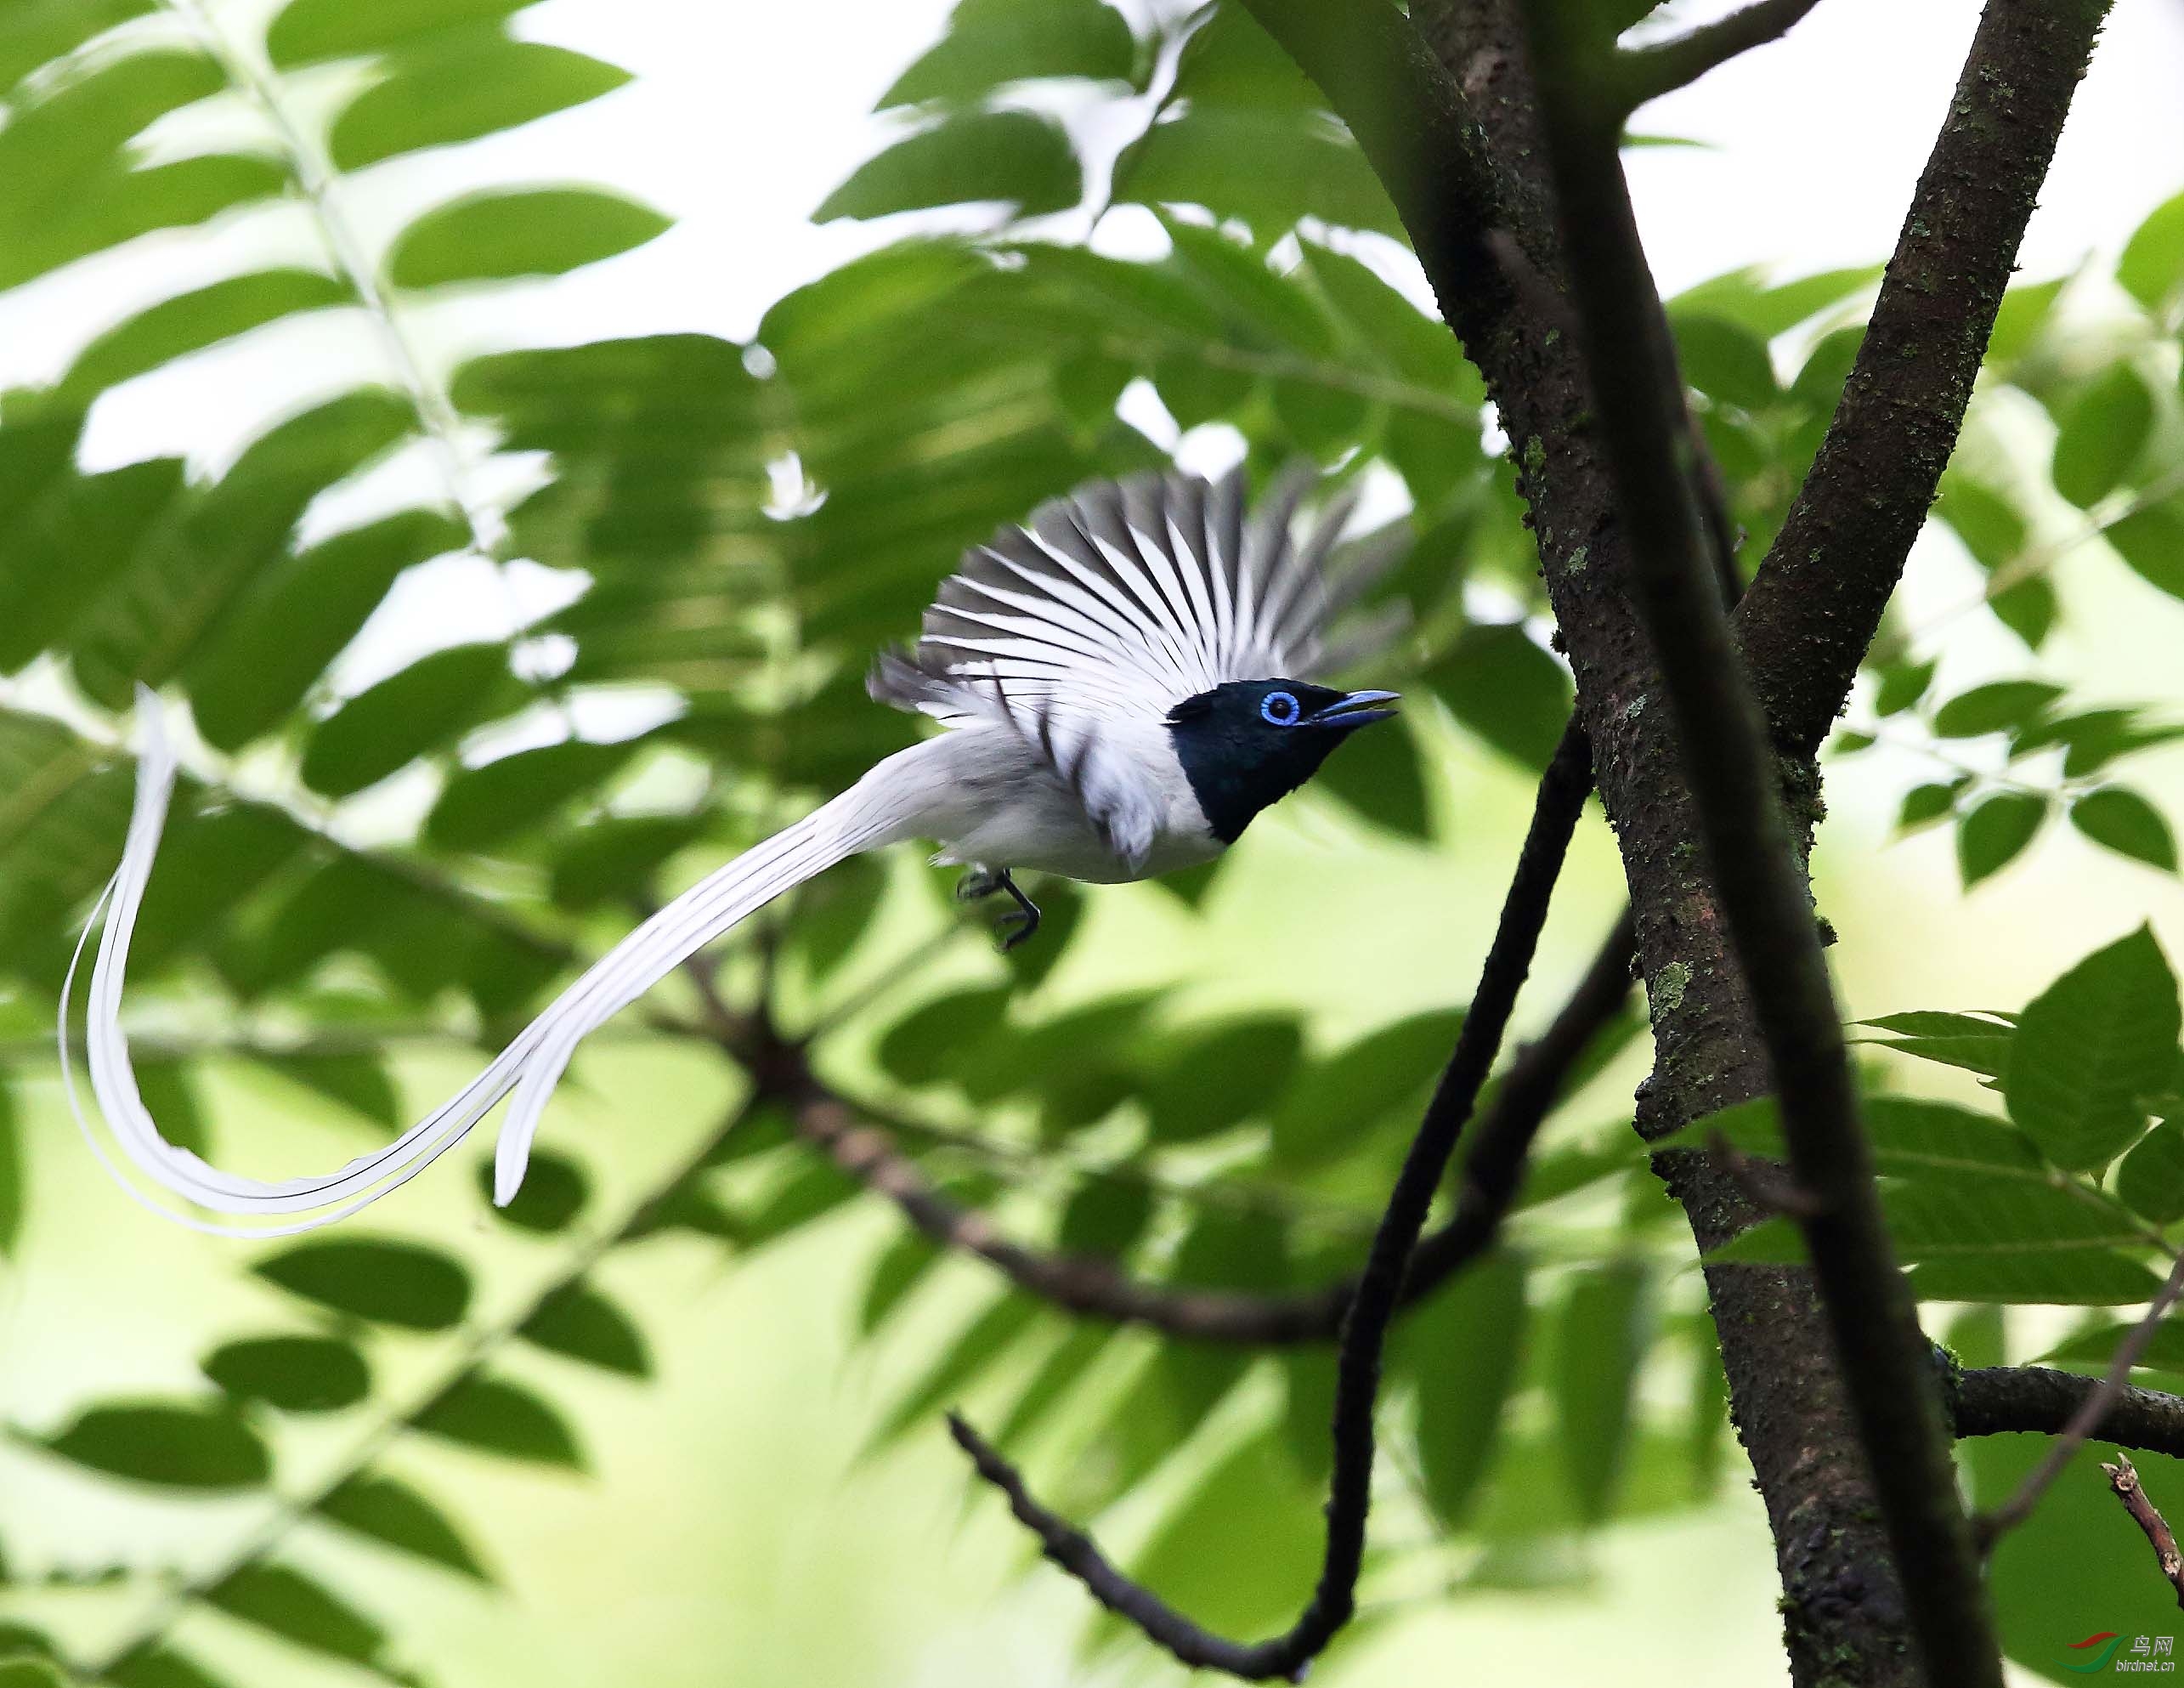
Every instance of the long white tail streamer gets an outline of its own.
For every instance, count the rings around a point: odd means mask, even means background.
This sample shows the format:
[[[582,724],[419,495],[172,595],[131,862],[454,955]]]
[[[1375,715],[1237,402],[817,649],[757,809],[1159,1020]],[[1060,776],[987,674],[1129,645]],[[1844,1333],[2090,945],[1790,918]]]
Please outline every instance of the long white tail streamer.
[[[156,699],[139,691],[144,741],[124,857],[79,940],[65,981],[58,1021],[65,1094],[79,1125],[101,1164],[135,1200],[178,1223],[213,1234],[273,1237],[310,1230],[345,1217],[410,1180],[464,1137],[505,1096],[517,1093],[497,1146],[495,1200],[505,1205],[519,1188],[541,1113],[578,1043],[693,954],[774,898],[846,858],[918,831],[909,798],[919,785],[906,766],[925,746],[886,759],[842,796],[710,874],[641,924],[569,986],[463,1089],[393,1141],[325,1175],[267,1181],[223,1172],[163,1137],[140,1096],[121,1021],[121,1000],[131,940],[169,807],[177,768]],[[162,1188],[212,1211],[246,1215],[308,1215],[280,1224],[223,1225],[172,1210],[138,1189],[99,1142],[77,1092],[68,1028],[76,970],[102,910],[105,916],[88,998],[86,1044],[93,1092],[126,1159]]]

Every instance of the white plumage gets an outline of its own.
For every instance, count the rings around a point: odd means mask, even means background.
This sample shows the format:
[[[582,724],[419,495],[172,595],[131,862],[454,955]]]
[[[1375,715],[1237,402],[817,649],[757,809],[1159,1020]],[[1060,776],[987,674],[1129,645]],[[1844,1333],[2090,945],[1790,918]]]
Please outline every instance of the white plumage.
[[[144,739],[125,856],[100,904],[106,915],[89,989],[87,1043],[93,1090],[120,1149],[139,1172],[198,1206],[258,1222],[223,1226],[152,1203],[108,1157],[79,1103],[66,1046],[75,965],[61,1003],[62,1049],[71,1102],[98,1157],[140,1201],[195,1228],[265,1236],[302,1231],[342,1218],[416,1175],[513,1093],[496,1153],[495,1200],[514,1196],[546,1104],[581,1039],[767,903],[851,855],[914,837],[939,841],[937,860],[1043,870],[1100,883],[1142,878],[1209,859],[1222,849],[1170,738],[1174,707],[1232,681],[1315,675],[1344,660],[1328,626],[1371,573],[1362,566],[1332,581],[1327,560],[1348,510],[1332,511],[1302,547],[1289,532],[1306,478],[1286,478],[1247,521],[1240,476],[1212,483],[1172,473],[1090,485],[971,552],[940,590],[914,652],[883,654],[869,679],[875,699],[936,718],[948,730],[883,760],[840,796],[709,875],[642,924],[579,977],[468,1085],[393,1141],[325,1176],[264,1181],[223,1172],[164,1138],[142,1102],[121,1023],[122,991],[132,936],[165,821],[177,770],[151,694],[140,694]]]

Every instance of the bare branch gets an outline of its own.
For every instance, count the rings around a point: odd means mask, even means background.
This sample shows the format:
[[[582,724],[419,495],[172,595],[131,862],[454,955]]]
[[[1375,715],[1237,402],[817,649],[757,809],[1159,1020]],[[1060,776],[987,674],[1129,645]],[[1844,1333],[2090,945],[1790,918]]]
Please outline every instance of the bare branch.
[[[2164,1318],[2184,1293],[2184,1255],[2180,1255],[2170,1275],[2142,1317],[2117,1346],[2104,1375],[2076,1408],[2043,1459],[2002,1506],[1974,1521],[1974,1532],[1983,1552],[1990,1552],[2001,1536],[2023,1522],[2088,1436],[2102,1424],[2125,1385],[2130,1371],[2151,1343]]]
[[[2139,1475],[2127,1456],[2119,1451],[2115,1464],[2104,1463],[2102,1467],[2113,1491],[2154,1549],[2159,1570],[2176,1591],[2180,1607],[2184,1607],[2184,1556],[2169,1525],[2144,1492]]]
[[[1609,79],[1625,114],[1655,99],[1695,82],[1729,60],[1780,37],[1816,7],[1819,0],[1757,0],[1740,10],[1679,37],[1645,47],[1616,52]]]
[[[2125,1384],[2109,1393],[2103,1379],[2038,1366],[2005,1366],[1966,1370],[1956,1378],[1954,1396],[1955,1433],[1960,1437],[2007,1433],[2061,1434],[2096,1394],[2107,1396],[2101,1415],[2087,1425],[2086,1434],[2106,1442],[2184,1458],[2184,1397]]]
[[[1657,658],[1715,886],[1768,1057],[1795,1175],[1817,1209],[1800,1221],[1922,1651],[1934,1680],[2000,1685],[2000,1649],[1956,1489],[1926,1341],[1887,1233],[1852,1072],[1797,852],[1781,807],[1775,759],[1720,599],[1687,451],[1680,452],[1686,393],[1635,223],[1618,154],[1620,123],[1604,120],[1580,27],[1568,0],[1530,0],[1526,14],[1580,340],[1604,452],[1632,551],[1628,589]]]
[[[799,1052],[783,1057],[797,1064],[784,1080],[795,1130],[874,1192],[884,1195],[931,1241],[987,1262],[1018,1288],[1072,1314],[1153,1328],[1185,1340],[1263,1348],[1335,1340],[1357,1289],[1355,1277],[1310,1290],[1274,1295],[1198,1289],[1137,1280],[1106,1257],[1059,1255],[1012,1242],[982,1214],[950,1201],[891,1140],[889,1124],[812,1074]],[[1631,934],[1627,916],[1610,933],[1577,987],[1542,1036],[1519,1050],[1502,1076],[1494,1106],[1480,1121],[1461,1170],[1455,1211],[1447,1223],[1420,1240],[1402,1289],[1403,1306],[1422,1300],[1485,1250],[1518,1192],[1531,1142],[1563,1090],[1568,1073],[1630,994]]]
[[[1553,886],[1593,781],[1589,741],[1573,719],[1540,785],[1531,824],[1457,1047],[1403,1163],[1346,1317],[1338,1358],[1326,1547],[1320,1578],[1305,1607],[1287,1632],[1257,1643],[1239,1643],[1208,1632],[1114,1568],[1085,1535],[1037,1503],[1015,1470],[959,1419],[951,1424],[982,1477],[1006,1493],[1015,1515],[1037,1535],[1046,1555],[1086,1584],[1098,1600],[1188,1664],[1216,1668],[1244,1680],[1296,1679],[1353,1615],[1364,1546],[1374,1451],[1374,1414],[1385,1335],[1401,1300],[1405,1277],[1436,1191],[1488,1073],[1531,960]]]
[[[1833,725],[1953,451],[1998,309],[2066,115],[2109,6],[2109,0],[1988,0],[1944,125],[1918,184],[1852,372],[1820,450],[1739,615],[1739,637],[1779,748],[1791,755],[1810,754]]]

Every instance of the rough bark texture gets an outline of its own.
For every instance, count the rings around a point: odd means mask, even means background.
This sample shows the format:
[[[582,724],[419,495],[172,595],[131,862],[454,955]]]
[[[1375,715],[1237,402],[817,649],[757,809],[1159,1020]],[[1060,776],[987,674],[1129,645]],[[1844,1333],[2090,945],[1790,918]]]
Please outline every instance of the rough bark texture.
[[[1639,1127],[1649,1137],[1771,1087],[1762,1043],[1699,857],[1696,825],[1650,650],[1622,589],[1627,558],[1572,340],[1552,308],[1562,277],[1532,98],[1511,0],[1419,0],[1412,15],[1462,93],[1491,167],[1491,202],[1457,210],[1499,225],[1504,286],[1441,290],[1444,310],[1485,377],[1511,441],[1600,772],[1600,790],[1619,841],[1638,920],[1638,954],[1652,1004],[1658,1065],[1640,1096]],[[2061,8],[2029,0],[1994,0],[1910,218],[1857,383],[1864,395],[1842,439],[1834,436],[1794,520],[1766,571],[1740,618],[1778,743],[1799,751],[1783,764],[1795,820],[1807,828],[1818,818],[1817,775],[1808,756],[1840,708],[1946,460],[2018,241],[2102,8],[2092,0]],[[1707,1275],[1738,1426],[1768,1510],[1783,1584],[1786,1645],[1798,1683],[1908,1684],[1917,1680],[1903,1605],[1814,1292],[1803,1272],[1733,1266]],[[1678,1154],[1660,1165],[1702,1249],[1728,1239],[1759,1215],[1705,1158]],[[1921,342],[1916,324],[1947,320],[1949,335]],[[1444,195],[1467,191],[1468,167],[1442,183]],[[1903,450],[1886,445],[1900,425],[1913,443]]]
[[[1652,1005],[1658,1065],[1640,1096],[1639,1129],[1650,1137],[1770,1087],[1763,1050],[1700,861],[1699,832],[1665,706],[1656,709],[1655,660],[1622,590],[1627,560],[1609,475],[1588,427],[1589,403],[1570,334],[1514,310],[1498,321],[1455,323],[1485,373],[1515,450],[1559,626],[1578,677],[1580,707],[1594,740],[1603,799],[1616,827],[1638,922],[1638,955]],[[1737,1425],[1768,1510],[1783,1585],[1785,1640],[1797,1682],[1913,1683],[1904,1610],[1815,1294],[1805,1272],[1736,1266],[1708,1273]],[[1550,285],[1561,274],[1517,23],[1501,0],[1454,0],[1414,13],[1476,111],[1511,191],[1503,211],[1514,241]],[[1760,1216],[1705,1157],[1664,1156],[1661,1170],[1703,1249],[1727,1240]]]

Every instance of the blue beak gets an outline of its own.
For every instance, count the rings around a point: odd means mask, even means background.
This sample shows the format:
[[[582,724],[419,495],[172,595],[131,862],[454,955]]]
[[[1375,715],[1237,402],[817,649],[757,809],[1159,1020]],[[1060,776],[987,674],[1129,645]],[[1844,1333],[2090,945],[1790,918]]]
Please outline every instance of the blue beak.
[[[1396,710],[1374,706],[1398,701],[1400,694],[1383,690],[1361,690],[1349,693],[1318,711],[1311,719],[1312,724],[1349,729],[1395,717]]]

